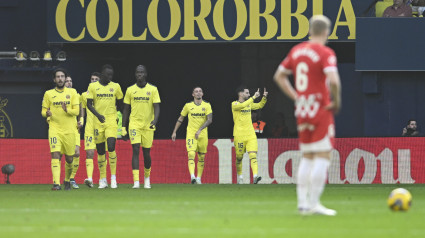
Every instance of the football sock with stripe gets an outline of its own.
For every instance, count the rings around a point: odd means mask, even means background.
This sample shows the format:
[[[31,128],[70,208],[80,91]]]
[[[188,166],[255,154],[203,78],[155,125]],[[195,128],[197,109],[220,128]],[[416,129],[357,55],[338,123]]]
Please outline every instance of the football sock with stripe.
[[[257,154],[255,153],[249,153],[250,162],[251,166],[252,173],[254,177],[256,177],[258,173],[258,167],[257,158]]]
[[[133,181],[135,182],[140,180],[139,177],[139,170],[138,169],[134,169],[132,170],[133,176]]]
[[[201,177],[203,173],[204,168],[204,164],[205,154],[199,154],[198,152],[198,156],[197,171],[197,177],[200,178],[201,178]]]
[[[59,159],[52,159],[51,162],[51,167],[53,180],[53,184],[57,184],[60,185],[60,174],[61,170],[60,161]]]
[[[94,164],[93,163],[93,159],[88,159],[87,157],[86,162],[86,164],[87,178],[91,180],[93,175]]]
[[[189,151],[188,154],[188,164],[189,172],[192,178],[196,177],[194,176],[195,172],[195,163],[194,161],[196,154],[194,151]]]
[[[107,167],[106,155],[100,155],[99,153],[98,158],[98,164],[100,175],[100,179],[106,179],[106,169],[107,171],[106,165]]]
[[[109,161],[110,165],[111,175],[116,175],[117,161],[117,156],[115,151],[111,151],[113,152],[109,152]]]
[[[79,166],[80,157],[74,157],[73,160],[72,166],[73,165],[71,176],[71,177],[69,178],[74,179],[78,170]]]

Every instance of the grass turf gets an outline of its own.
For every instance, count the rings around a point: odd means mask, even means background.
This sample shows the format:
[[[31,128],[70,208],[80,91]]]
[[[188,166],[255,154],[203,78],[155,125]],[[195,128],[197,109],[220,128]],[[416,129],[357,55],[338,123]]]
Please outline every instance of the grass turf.
[[[425,237],[425,227],[422,222],[425,215],[425,194],[424,185],[398,185],[412,191],[413,199],[412,208],[407,212],[393,212],[388,209],[386,201],[388,195],[397,185],[328,185],[322,198],[323,204],[338,211],[338,215],[334,217],[314,216],[302,217],[297,214],[296,208],[295,185],[219,185],[205,184],[200,186],[184,184],[154,184],[151,190],[133,190],[130,185],[119,185],[119,189],[89,189],[82,184],[80,190],[66,191],[50,191],[51,185],[0,185],[0,237],[71,237],[75,238],[88,237],[123,237],[284,237],[377,237]]]

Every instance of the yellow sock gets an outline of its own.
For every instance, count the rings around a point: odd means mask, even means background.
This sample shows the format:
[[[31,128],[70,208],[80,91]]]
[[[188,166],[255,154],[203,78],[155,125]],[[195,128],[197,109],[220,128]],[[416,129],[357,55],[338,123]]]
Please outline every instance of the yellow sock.
[[[257,176],[258,172],[257,155],[256,153],[249,153],[249,155],[251,166],[252,172],[254,177]]]
[[[150,177],[151,169],[151,168],[148,169],[144,168],[144,177],[146,178]]]
[[[73,160],[72,166],[73,165],[71,176],[71,177],[69,178],[74,179],[78,170],[79,166],[79,159],[81,158],[77,157],[74,157]]]
[[[242,175],[242,161],[243,157],[239,158],[236,158],[236,167],[237,175]]]
[[[98,155],[98,164],[100,175],[100,179],[102,179],[106,178],[106,165],[107,167],[106,155]]]
[[[65,162],[65,181],[68,182],[70,181],[70,179],[73,167],[73,163],[71,162],[72,163]]]
[[[109,152],[109,161],[110,165],[111,175],[116,175],[117,161],[117,156],[115,151],[111,151],[113,152]]]
[[[52,159],[51,162],[51,167],[53,180],[53,184],[61,185],[60,184],[60,171],[61,173],[60,167],[60,163],[59,159]]]
[[[188,166],[190,174],[190,175],[194,177],[195,169],[195,163],[194,161],[196,154],[194,151],[189,151],[188,154]]]
[[[202,174],[203,174],[204,166],[204,162],[205,154],[199,154],[198,152],[198,157],[197,172],[197,177],[200,178],[201,178]]]
[[[92,179],[94,166],[93,161],[93,159],[86,159],[86,164],[87,178]]]
[[[132,170],[133,174],[133,181],[135,182],[140,180],[139,177],[139,170],[138,169],[134,169]]]

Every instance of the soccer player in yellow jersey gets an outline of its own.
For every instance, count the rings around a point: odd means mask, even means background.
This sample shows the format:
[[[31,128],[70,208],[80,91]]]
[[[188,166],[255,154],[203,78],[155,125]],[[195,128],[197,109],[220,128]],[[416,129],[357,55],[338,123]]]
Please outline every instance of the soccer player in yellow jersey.
[[[180,116],[177,121],[172,136],[172,140],[175,141],[177,131],[183,122],[185,117],[188,116],[188,122],[186,138],[186,146],[188,153],[188,166],[192,184],[202,184],[201,178],[204,168],[204,159],[207,152],[208,140],[208,133],[207,128],[212,122],[213,115],[210,103],[203,100],[203,90],[199,87],[194,87],[192,94],[194,101],[185,104]],[[198,154],[197,177],[195,177],[195,161],[196,151]]]
[[[88,91],[81,94],[81,100],[83,112],[82,115],[87,115],[85,130],[84,135],[84,142],[86,154],[86,166],[87,178],[83,181],[89,188],[93,188],[93,178],[92,180],[94,166],[93,162],[96,146],[94,138],[94,120],[97,120],[93,114],[90,110],[86,110],[87,106],[87,99]],[[100,73],[97,72],[93,72],[90,79],[92,84],[100,80]]]
[[[152,145],[157,122],[159,118],[161,101],[157,87],[151,84],[146,81],[148,73],[146,67],[142,65],[136,67],[135,73],[136,83],[128,88],[125,95],[122,125],[122,137],[126,140],[127,131],[125,125],[126,127],[129,118],[130,118],[129,127],[129,134],[133,150],[132,163],[134,186],[132,187],[136,189],[140,187],[139,178],[139,159],[140,147],[142,147],[144,162],[144,189],[151,189],[150,181],[151,165],[150,149]],[[131,108],[131,113],[129,116],[130,106]]]
[[[122,105],[123,94],[120,85],[117,83],[112,82],[114,72],[112,66],[108,65],[103,65],[101,73],[101,77],[99,81],[90,84],[88,88],[87,103],[87,107],[94,115],[98,119],[94,119],[94,133],[96,146],[98,154],[98,165],[100,173],[99,189],[107,188],[108,184],[106,178],[106,167],[107,163],[106,158],[105,142],[107,142],[111,175],[111,188],[117,188],[116,176],[117,156],[115,150],[118,126],[116,121],[117,109],[116,104],[120,109]]]
[[[240,86],[237,91],[239,100],[232,102],[232,111],[234,123],[234,129],[233,133],[236,156],[236,167],[238,179],[237,180],[238,184],[243,183],[242,166],[243,153],[248,152],[251,164],[251,167],[253,175],[254,184],[256,184],[262,179],[258,174],[257,153],[258,147],[256,134],[252,125],[251,110],[257,110],[263,108],[267,100],[268,93],[264,87],[263,99],[258,103],[254,103],[254,100],[260,96],[259,88],[251,98],[249,91],[246,87]]]
[[[77,117],[77,126],[75,129],[76,140],[75,147],[75,152],[73,160],[73,167],[70,179],[70,183],[72,187],[72,188],[77,189],[79,188],[75,181],[75,177],[79,167],[80,149],[80,129],[81,129],[83,125],[83,121],[80,119],[83,119],[81,101],[81,97],[77,92],[78,98],[79,96],[80,108],[80,112],[78,116]],[[65,87],[70,88],[72,88],[73,84],[72,77],[68,74],[65,80]]]
[[[79,113],[79,98],[75,89],[65,87],[65,81],[67,73],[64,69],[56,69],[53,75],[53,79],[56,85],[54,89],[49,90],[44,94],[41,113],[43,117],[49,118],[49,140],[51,155],[51,166],[53,178],[53,186],[52,190],[60,190],[60,165],[61,154],[65,154],[66,163],[65,172],[65,190],[71,190],[70,179],[72,168],[73,157],[75,153],[75,128],[78,126],[75,118]]]

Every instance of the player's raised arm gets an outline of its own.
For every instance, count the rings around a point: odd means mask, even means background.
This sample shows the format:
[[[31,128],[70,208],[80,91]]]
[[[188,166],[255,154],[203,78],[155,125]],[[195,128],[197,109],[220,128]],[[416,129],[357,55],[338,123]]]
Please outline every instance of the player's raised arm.
[[[255,110],[262,109],[265,105],[267,101],[268,91],[267,93],[266,88],[264,88],[264,91],[262,99],[259,103],[253,103],[252,106],[252,110]]]
[[[171,137],[174,142],[176,138],[176,133],[179,128],[183,122],[185,117],[181,115],[180,116],[177,121]]]
[[[290,71],[288,71],[284,69],[281,67],[279,67],[275,73],[274,78],[275,81],[279,87],[291,100],[295,101],[298,96],[296,91],[292,86],[289,80],[288,76],[290,75]]]
[[[338,113],[341,108],[341,86],[339,74],[337,71],[332,71],[327,73],[326,74],[326,75],[329,81],[330,87],[330,91],[332,99],[332,101],[328,106],[327,104],[326,109],[331,110],[336,114],[337,113]]]
[[[254,96],[243,102],[236,102],[232,103],[232,110],[237,111],[238,111],[253,103],[255,99],[259,97],[260,95],[259,89],[255,92]]]

